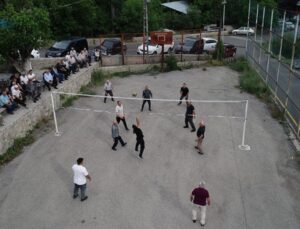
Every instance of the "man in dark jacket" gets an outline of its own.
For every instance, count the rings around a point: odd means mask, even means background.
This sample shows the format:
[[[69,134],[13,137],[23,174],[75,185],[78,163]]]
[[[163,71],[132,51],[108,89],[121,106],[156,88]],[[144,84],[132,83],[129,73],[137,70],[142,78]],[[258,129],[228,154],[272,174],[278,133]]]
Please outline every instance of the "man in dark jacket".
[[[188,125],[189,123],[192,128],[191,132],[195,132],[196,130],[195,126],[193,122],[193,118],[195,117],[194,107],[191,102],[192,101],[187,101],[187,105],[185,117],[185,126],[182,128],[186,128],[190,127]]]
[[[144,90],[143,91],[143,102],[142,106],[141,111],[143,111],[145,103],[147,102],[149,107],[149,111],[151,111],[151,100],[149,100],[153,97],[152,94],[151,90],[149,89],[147,85],[146,85]]]
[[[182,103],[182,99],[185,98],[185,100],[188,100],[189,90],[187,86],[186,87],[186,83],[183,83],[182,87],[180,89],[180,97],[178,105],[180,105]]]
[[[140,123],[138,118],[136,118],[136,126],[134,123],[132,126],[134,135],[135,133],[136,135],[136,139],[137,143],[136,141],[135,151],[138,151],[138,147],[140,144],[140,150],[139,157],[140,159],[144,158],[142,157],[145,146],[144,140],[144,136],[142,130],[140,128]]]

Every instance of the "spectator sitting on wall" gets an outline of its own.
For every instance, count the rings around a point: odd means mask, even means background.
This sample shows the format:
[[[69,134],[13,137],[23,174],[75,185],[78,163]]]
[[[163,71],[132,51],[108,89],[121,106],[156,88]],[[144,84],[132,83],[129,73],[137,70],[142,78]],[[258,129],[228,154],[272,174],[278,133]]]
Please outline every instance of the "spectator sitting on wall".
[[[13,84],[16,84],[21,87],[20,73],[18,72],[14,73],[10,78],[10,82],[9,87],[11,88]]]
[[[65,56],[67,57],[71,68],[73,74],[74,74],[79,71],[79,69],[77,63],[77,62],[74,56],[69,55]]]
[[[27,75],[29,82],[30,89],[32,94],[32,97],[34,101],[38,99],[40,97],[41,93],[41,85],[40,80],[39,82],[36,76],[32,71],[33,70],[29,70]]]
[[[53,77],[57,79],[59,83],[62,83],[63,82],[65,78],[64,74],[58,72],[58,71],[55,66],[52,66],[50,71],[53,76]]]
[[[70,54],[70,56],[72,56],[76,58],[77,58],[77,53],[75,49],[73,48],[75,47],[71,47]]]
[[[26,98],[25,96],[21,91],[18,85],[14,84],[16,85],[12,86],[11,91],[14,101],[19,104],[25,107],[26,107]]]
[[[63,60],[62,60],[56,64],[56,68],[58,72],[64,75],[66,80],[68,80],[68,76],[70,75],[70,71],[71,70],[67,69],[66,65],[65,65]]]
[[[83,50],[82,50],[77,57],[77,60],[80,66],[80,68],[87,67],[87,60],[86,55],[85,55]]]
[[[55,77],[53,77],[53,75],[51,73],[51,68],[48,69],[48,70],[43,73],[43,79],[45,84],[49,91],[51,90],[51,89],[50,85],[51,86],[56,89],[57,89],[57,81]]]
[[[18,105],[12,100],[10,98],[7,93],[7,90],[4,90],[0,95],[0,107],[2,107],[6,108],[7,113],[9,114],[13,114],[13,112],[17,107]]]
[[[91,66],[91,57],[87,49],[85,47],[83,50],[84,55],[85,54],[87,62],[88,62],[89,66]]]
[[[94,55],[95,61],[100,61],[100,49],[96,48],[94,52]]]

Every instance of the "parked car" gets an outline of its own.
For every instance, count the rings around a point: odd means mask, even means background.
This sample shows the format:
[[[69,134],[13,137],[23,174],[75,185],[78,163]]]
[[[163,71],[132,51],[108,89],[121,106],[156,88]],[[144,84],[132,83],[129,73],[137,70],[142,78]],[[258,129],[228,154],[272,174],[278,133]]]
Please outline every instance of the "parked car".
[[[34,49],[31,51],[31,58],[40,58],[40,54],[38,50]]]
[[[235,46],[231,44],[225,43],[224,44],[224,54],[225,58],[228,57],[234,57],[236,54],[236,50],[237,50]]]
[[[215,24],[211,24],[209,25],[205,25],[204,27],[204,31],[211,32],[218,32],[219,31],[219,27]]]
[[[122,43],[120,39],[118,38],[107,38],[101,43],[100,47],[99,46],[95,48],[99,48],[100,48],[101,52],[102,55],[110,55],[121,54],[122,52]],[[123,42],[123,51],[126,51],[127,49],[126,43],[125,45]]]
[[[199,54],[203,52],[203,40],[196,37],[195,37],[190,36],[185,38],[183,43],[180,43],[176,46],[175,51],[176,54],[182,53],[185,54]]]
[[[296,58],[295,57],[293,65],[293,69],[300,69],[300,57]]]
[[[254,35],[254,30],[252,28],[244,27],[240,27],[240,28],[233,30],[232,33],[234,35]]]
[[[285,21],[284,27],[284,31],[293,30],[295,29],[295,25],[290,21]],[[283,20],[279,19],[281,20],[278,20],[278,27],[281,29],[283,25]]]
[[[63,57],[70,51],[73,46],[77,53],[78,52],[79,52],[85,48],[88,49],[88,44],[86,38],[80,37],[70,37],[65,39],[57,41],[48,49],[45,55],[47,57]]]
[[[186,38],[183,43],[178,44],[175,50],[175,53],[185,53],[196,54],[200,54],[204,52],[206,53],[210,53],[214,51],[216,47],[217,41],[216,39],[212,38],[207,38],[207,37],[200,39],[196,37],[193,37],[189,36],[191,37],[186,37]]]
[[[137,50],[137,54],[143,54],[143,53],[147,54],[147,44],[148,46],[148,54],[150,55],[161,54],[162,50],[162,45],[152,44],[150,39],[145,43],[145,45],[142,44],[138,46]],[[164,53],[171,53],[173,50],[174,46],[174,42],[171,43],[173,44],[165,44],[164,47]],[[145,51],[144,49],[145,47]]]
[[[207,53],[211,53],[211,52],[215,51],[216,45],[218,41],[216,39],[212,38],[208,38],[204,37],[205,38],[202,38],[204,46],[203,48],[203,52]]]

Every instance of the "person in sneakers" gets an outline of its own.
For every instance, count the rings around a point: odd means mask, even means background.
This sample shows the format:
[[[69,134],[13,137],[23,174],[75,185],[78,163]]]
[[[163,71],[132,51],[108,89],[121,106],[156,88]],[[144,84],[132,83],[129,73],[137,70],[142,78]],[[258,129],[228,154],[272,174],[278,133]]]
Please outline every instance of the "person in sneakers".
[[[104,85],[105,95],[104,99],[104,103],[106,103],[107,95],[110,95],[111,96],[111,100],[114,101],[113,94],[112,90],[113,88],[112,84],[110,80],[106,80],[105,84]]]
[[[78,196],[79,189],[80,189],[81,199],[81,201],[84,201],[89,197],[85,195],[87,184],[87,180],[91,181],[91,177],[88,172],[86,168],[83,165],[84,158],[78,158],[77,161],[77,163],[72,166],[73,174],[74,174],[73,178],[74,186],[73,199],[77,198]]]
[[[210,198],[209,193],[205,188],[205,182],[203,181],[201,181],[198,187],[193,190],[190,197],[191,202],[193,203],[192,218],[193,223],[196,223],[197,217],[197,211],[200,210],[200,222],[201,226],[204,226],[206,223],[206,206],[209,205],[210,205]]]
[[[182,103],[182,99],[185,98],[185,100],[188,100],[189,90],[187,86],[186,87],[186,83],[183,83],[182,87],[180,89],[180,97],[178,105],[180,105]]]
[[[149,100],[153,97],[152,94],[151,90],[149,89],[147,85],[146,85],[144,90],[143,91],[142,95],[143,97],[143,103],[141,108],[141,112],[143,111],[145,103],[147,102],[148,104],[149,111],[151,111],[151,100]]]
[[[192,128],[191,132],[195,132],[196,130],[195,126],[193,122],[193,118],[195,117],[194,107],[191,102],[192,101],[187,101],[187,105],[185,117],[185,126],[182,128],[186,128],[190,127],[188,125],[189,123]]]
[[[114,143],[112,147],[112,150],[116,151],[116,145],[117,147],[119,140],[121,144],[123,146],[125,146],[127,143],[123,141],[122,137],[119,135],[119,131],[117,122],[114,120],[113,119],[112,130],[112,138],[114,139]]]
[[[117,101],[117,105],[115,109],[116,113],[116,120],[119,125],[120,121],[122,121],[126,130],[128,131],[130,129],[128,129],[125,117],[123,105],[121,102],[122,101]]]
[[[194,147],[199,150],[198,152],[199,154],[203,154],[202,147],[201,148],[203,140],[204,139],[205,129],[204,121],[202,119],[199,124],[199,126],[196,133],[197,137],[197,146]]]
[[[140,150],[139,157],[141,159],[143,159],[143,152],[145,147],[144,136],[142,130],[140,128],[140,122],[138,116],[136,119],[136,126],[134,123],[132,126],[134,135],[135,133],[136,135],[136,140],[135,151],[138,151],[138,146],[140,146]]]

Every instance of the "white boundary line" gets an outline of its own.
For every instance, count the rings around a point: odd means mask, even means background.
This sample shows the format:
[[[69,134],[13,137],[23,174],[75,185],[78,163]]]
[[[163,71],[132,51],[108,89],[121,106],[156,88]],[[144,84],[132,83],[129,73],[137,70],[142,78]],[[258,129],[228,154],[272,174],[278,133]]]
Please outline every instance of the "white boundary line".
[[[74,107],[62,107],[65,109],[75,110],[82,111],[89,111],[97,113],[102,113],[115,114],[115,112],[114,111],[102,110],[93,109]],[[244,120],[244,117],[234,116],[216,115],[198,114],[200,115],[195,115],[195,117],[199,117],[216,118],[225,118],[236,119],[240,119]],[[180,116],[184,117],[185,115],[185,113],[170,113],[154,112],[150,112],[149,115],[155,115],[172,116]],[[125,113],[126,115],[131,114],[133,114],[142,113],[139,111],[135,112],[129,112]]]

